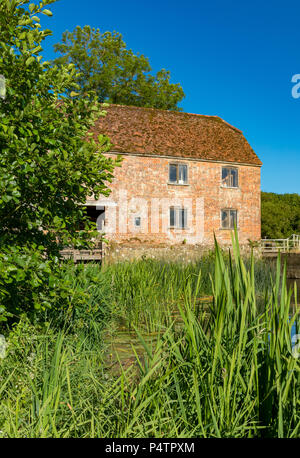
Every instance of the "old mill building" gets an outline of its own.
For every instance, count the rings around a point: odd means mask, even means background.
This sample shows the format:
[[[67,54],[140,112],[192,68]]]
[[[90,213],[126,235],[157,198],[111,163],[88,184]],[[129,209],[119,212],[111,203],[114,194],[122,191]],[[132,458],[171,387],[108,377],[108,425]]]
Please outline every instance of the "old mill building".
[[[106,134],[113,145],[108,155],[114,157],[120,154],[123,159],[122,166],[115,169],[113,182],[109,184],[111,195],[95,201],[91,197],[87,203],[89,215],[97,221],[98,229],[106,234],[106,238],[118,242],[138,241],[156,244],[188,244],[213,245],[214,235],[221,244],[230,244],[232,228],[237,227],[241,244],[261,239],[260,175],[262,162],[258,158],[241,131],[218,117],[129,106],[110,105],[105,109],[107,113],[105,117],[100,117],[94,128],[95,134]]]

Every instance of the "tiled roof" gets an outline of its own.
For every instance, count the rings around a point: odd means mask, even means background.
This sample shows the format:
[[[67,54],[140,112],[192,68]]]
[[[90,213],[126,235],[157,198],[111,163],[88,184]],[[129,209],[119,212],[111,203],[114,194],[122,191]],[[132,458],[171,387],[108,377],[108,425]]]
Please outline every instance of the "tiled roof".
[[[100,117],[95,126],[94,130],[95,134],[106,134],[114,145],[110,150],[122,153],[133,153],[141,155],[157,155],[227,162],[231,162],[255,165],[261,165],[261,162],[243,135],[241,131],[227,123],[217,116],[209,116],[162,110],[158,109],[116,105],[110,105],[104,108],[107,113],[106,117]]]

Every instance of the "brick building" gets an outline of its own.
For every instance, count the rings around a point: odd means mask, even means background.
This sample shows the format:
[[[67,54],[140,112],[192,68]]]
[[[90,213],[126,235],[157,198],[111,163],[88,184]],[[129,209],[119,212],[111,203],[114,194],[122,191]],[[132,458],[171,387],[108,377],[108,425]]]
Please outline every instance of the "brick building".
[[[98,228],[106,234],[106,238],[119,242],[131,242],[138,241],[153,244],[189,244],[212,245],[214,232],[220,244],[230,243],[230,234],[236,222],[241,244],[260,239],[261,234],[260,211],[260,170],[262,163],[239,130],[218,117],[127,106],[110,105],[106,110],[108,115],[100,118],[95,127],[95,134],[104,133],[109,137],[113,145],[109,154],[112,158],[121,153],[123,159],[122,166],[115,169],[114,180],[109,186],[111,190],[111,196],[94,201],[91,197],[87,203],[89,215],[97,220]]]

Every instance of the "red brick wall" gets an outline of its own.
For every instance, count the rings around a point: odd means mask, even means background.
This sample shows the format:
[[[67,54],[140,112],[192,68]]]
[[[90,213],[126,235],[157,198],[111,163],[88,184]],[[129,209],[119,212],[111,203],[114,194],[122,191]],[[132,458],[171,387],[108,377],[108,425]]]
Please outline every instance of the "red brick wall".
[[[239,239],[241,244],[247,243],[247,239],[258,240],[261,236],[260,211],[260,167],[253,166],[237,165],[239,177],[239,187],[234,189],[227,189],[221,186],[221,175],[222,167],[227,164],[179,159],[173,160],[169,158],[157,157],[142,157],[135,155],[123,155],[123,166],[115,169],[113,182],[109,186],[112,191],[109,198],[99,199],[100,203],[106,204],[106,223],[105,230],[108,239],[118,241],[138,240],[143,242],[172,244],[181,243],[209,245],[213,244],[213,232],[220,243],[231,243],[230,230],[221,229],[221,208],[235,208],[238,212],[238,223]],[[168,229],[169,224],[169,207],[172,203],[188,208],[188,230],[176,229]],[[188,185],[176,185],[168,184],[169,178],[169,163],[175,162],[188,164]],[[133,222],[135,216],[141,216],[141,228],[134,227]],[[159,208],[159,213],[152,211],[155,207]],[[117,207],[112,207],[111,203],[118,203]],[[155,221],[155,214],[159,216],[159,221]],[[112,223],[114,216],[116,220],[115,227]],[[120,204],[119,198],[124,199]]]

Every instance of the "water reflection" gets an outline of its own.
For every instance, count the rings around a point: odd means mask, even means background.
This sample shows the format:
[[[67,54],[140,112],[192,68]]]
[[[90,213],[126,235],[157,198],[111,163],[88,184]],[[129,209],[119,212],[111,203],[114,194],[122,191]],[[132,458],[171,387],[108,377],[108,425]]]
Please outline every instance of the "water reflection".
[[[300,293],[300,279],[287,278],[287,285],[288,289],[290,288],[294,289],[294,283],[296,283],[297,291],[299,291]]]
[[[295,310],[295,300],[294,289],[294,285],[296,282],[297,294],[297,302],[299,307],[300,297],[299,298],[300,290],[300,279],[288,278],[286,279],[287,285],[287,289],[289,290],[290,288],[293,292],[291,298],[291,304],[293,308],[293,313]]]

